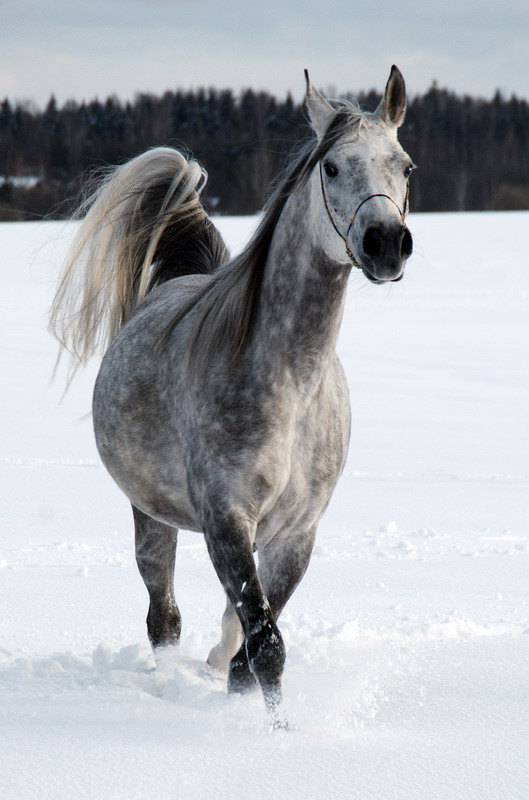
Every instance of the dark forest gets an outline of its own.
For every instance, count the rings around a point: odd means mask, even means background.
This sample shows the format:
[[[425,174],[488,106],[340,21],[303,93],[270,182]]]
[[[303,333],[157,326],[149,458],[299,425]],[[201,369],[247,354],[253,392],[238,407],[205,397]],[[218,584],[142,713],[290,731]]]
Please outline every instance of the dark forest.
[[[146,149],[167,143],[195,156],[206,169],[210,177],[203,197],[208,210],[223,214],[251,214],[262,208],[271,182],[292,149],[310,134],[302,108],[288,96],[283,101],[263,92],[246,91],[237,96],[231,90],[167,91],[163,96],[138,95],[133,102],[122,103],[116,97],[84,103],[68,102],[59,107],[53,96],[43,111],[29,104],[13,104],[6,98],[0,105],[0,220],[59,219],[73,213],[83,182],[96,169],[121,163]],[[499,92],[490,100],[461,96],[433,85],[429,91],[410,100],[406,119],[399,139],[419,167],[412,178],[412,211],[484,210],[529,209],[529,103],[514,96],[507,100]],[[361,107],[373,111],[381,97],[373,91],[358,96]]]

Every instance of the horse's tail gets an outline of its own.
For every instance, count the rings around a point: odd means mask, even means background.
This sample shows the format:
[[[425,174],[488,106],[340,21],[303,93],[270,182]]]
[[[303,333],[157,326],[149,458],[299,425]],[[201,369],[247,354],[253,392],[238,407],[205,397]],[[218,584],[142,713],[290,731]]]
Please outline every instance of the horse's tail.
[[[209,273],[226,260],[228,254],[220,235],[203,208],[199,196],[208,176],[195,160],[188,160],[176,149],[159,146],[114,169],[82,205],[76,217],[85,215],[67,257],[50,313],[50,330],[72,357],[72,373],[97,351],[104,351],[150,289],[171,278],[194,273]]]

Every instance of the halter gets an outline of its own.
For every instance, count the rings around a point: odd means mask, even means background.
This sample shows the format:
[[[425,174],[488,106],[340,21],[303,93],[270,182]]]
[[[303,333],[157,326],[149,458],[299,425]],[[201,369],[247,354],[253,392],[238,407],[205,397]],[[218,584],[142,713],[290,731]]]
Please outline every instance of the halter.
[[[330,211],[325,190],[322,171],[322,164],[320,160],[319,168],[321,188],[325,206],[327,213],[333,227],[337,233],[344,242],[347,255],[355,267],[362,268],[350,248],[348,242],[349,233],[357,217],[359,211],[362,206],[371,199],[377,197],[384,197],[391,201],[397,209],[401,218],[402,224],[404,227],[409,204],[409,181],[406,182],[406,189],[403,208],[402,210],[395,200],[386,194],[378,193],[370,195],[360,202],[355,211],[349,223],[345,236],[341,233],[336,224]]]

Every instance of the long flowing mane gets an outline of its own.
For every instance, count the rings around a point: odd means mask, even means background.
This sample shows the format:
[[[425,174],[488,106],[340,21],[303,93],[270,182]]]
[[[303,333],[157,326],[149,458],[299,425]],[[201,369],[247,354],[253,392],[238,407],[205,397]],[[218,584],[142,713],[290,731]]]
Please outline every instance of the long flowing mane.
[[[163,333],[162,341],[167,342],[173,331],[189,311],[199,305],[201,309],[193,333],[190,351],[190,361],[197,374],[203,373],[218,342],[228,347],[232,366],[238,361],[250,339],[256,319],[260,292],[266,263],[274,231],[286,203],[293,191],[305,183],[316,165],[342,136],[353,128],[359,129],[366,116],[354,103],[342,101],[339,106],[321,141],[310,140],[302,146],[286,168],[286,174],[278,182],[265,207],[262,219],[253,237],[240,255],[217,269],[209,282],[200,290],[169,321]]]

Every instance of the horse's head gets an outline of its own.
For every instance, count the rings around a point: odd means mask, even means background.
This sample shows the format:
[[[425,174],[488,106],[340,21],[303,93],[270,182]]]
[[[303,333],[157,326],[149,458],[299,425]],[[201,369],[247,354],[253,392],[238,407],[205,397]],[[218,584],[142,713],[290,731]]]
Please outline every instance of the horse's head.
[[[314,190],[318,193],[323,246],[328,254],[340,261],[348,259],[361,269],[370,281],[378,283],[401,280],[406,261],[413,251],[412,237],[405,223],[408,206],[408,181],[414,165],[397,140],[397,130],[404,118],[406,103],[405,84],[400,71],[393,65],[382,102],[374,113],[362,113],[351,104],[343,103],[332,105],[312,85],[307,77],[307,105],[311,123],[319,140],[317,152],[320,156],[314,171]]]

